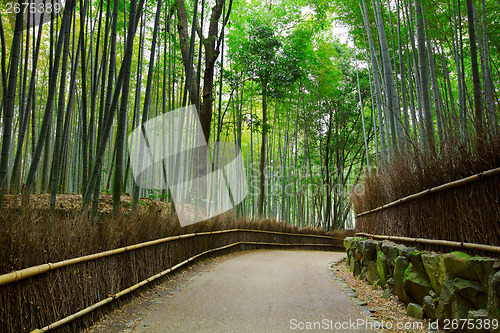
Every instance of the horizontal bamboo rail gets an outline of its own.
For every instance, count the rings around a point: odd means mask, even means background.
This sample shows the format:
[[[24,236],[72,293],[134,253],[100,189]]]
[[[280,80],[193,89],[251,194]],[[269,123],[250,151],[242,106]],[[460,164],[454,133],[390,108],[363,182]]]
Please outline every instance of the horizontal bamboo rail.
[[[500,167],[482,172],[468,177],[445,184],[426,190],[405,197],[381,206],[365,212],[356,215],[356,219],[357,218],[379,211],[399,205],[403,203],[423,197],[430,194],[439,192],[464,185],[486,178],[492,177],[500,174]]]
[[[282,235],[319,238],[342,240],[343,239],[331,236],[300,234],[296,234],[272,231],[243,229],[227,229],[229,230],[213,231],[207,232],[186,234],[168,237],[115,249],[71,259],[66,260],[54,263],[47,263],[0,275],[0,286],[4,285],[27,278],[42,274],[48,271],[54,270],[71,265],[90,261],[142,248],[172,241],[199,236],[219,234],[235,232],[247,232],[262,233]]]
[[[30,332],[33,333],[37,333],[46,332],[62,326],[83,316],[139,288],[169,273],[204,255],[239,245],[252,245],[275,246],[314,246],[333,247],[333,244],[284,244],[278,243],[250,242],[244,241],[242,242],[238,242],[217,248],[205,251],[187,259],[178,264],[130,287],[106,298],[84,309],[40,329],[36,329]],[[252,231],[250,230],[240,229],[243,231]],[[287,234],[290,235],[301,235],[299,234]],[[268,232],[272,234],[276,232]],[[279,233],[283,235],[287,233]],[[202,234],[208,234],[207,232]],[[325,237],[324,235],[319,237]]]
[[[500,246],[496,246],[480,244],[472,243],[466,243],[453,241],[441,240],[434,240],[422,238],[416,238],[396,236],[375,235],[364,233],[357,233],[356,236],[366,237],[375,239],[384,240],[388,240],[398,242],[416,243],[421,244],[441,246],[458,248],[489,252],[494,253],[500,253]]]

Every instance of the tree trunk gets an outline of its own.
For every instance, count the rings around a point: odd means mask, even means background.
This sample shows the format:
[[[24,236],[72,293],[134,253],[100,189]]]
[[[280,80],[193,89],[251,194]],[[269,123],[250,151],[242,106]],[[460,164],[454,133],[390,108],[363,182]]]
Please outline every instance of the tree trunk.
[[[91,161],[93,160],[95,140],[95,115],[97,107],[97,102],[99,82],[99,53],[101,41],[102,16],[103,12],[103,0],[101,0],[99,6],[98,23],[98,27],[93,69],[92,67],[90,72],[93,72],[93,76],[91,84],[92,86],[92,90],[90,98],[90,117],[88,129],[88,151],[87,174],[86,178],[88,182],[89,169],[92,165]],[[104,46],[102,52],[102,58],[106,58],[108,34],[109,32],[109,5],[111,1],[107,1],[107,9],[105,27]],[[105,62],[101,62],[102,66],[103,76],[105,76],[106,69]],[[87,183],[84,188],[83,186],[81,192],[85,193]],[[102,90],[104,90],[104,80],[102,80]],[[104,92],[101,95],[101,102],[104,97]],[[92,43],[91,45],[91,50],[93,50]],[[82,179],[82,186],[83,184],[83,177]]]
[[[261,152],[259,168],[259,175],[260,179],[259,188],[258,216],[263,217],[265,212],[264,211],[265,189],[265,175],[264,171],[265,165],[266,147],[267,125],[267,88],[268,82],[264,79],[262,82],[262,113],[263,117],[262,122],[262,131],[261,148]]]
[[[49,89],[47,98],[47,102],[39,136],[36,147],[28,174],[23,192],[26,204],[29,198],[38,168],[42,151],[48,136],[50,135],[49,130],[52,118],[54,98],[57,82],[57,75],[61,58],[61,53],[63,44],[66,34],[69,34],[72,14],[75,4],[75,0],[69,0],[65,7],[65,9],[55,52],[55,57],[51,72],[51,79],[49,85]],[[46,147],[46,153],[48,153],[48,147]]]
[[[427,64],[426,53],[423,12],[422,13],[420,1],[415,1],[415,14],[417,22],[416,36],[418,43],[418,53],[421,94],[422,100],[423,114],[425,126],[423,135],[424,139],[424,143],[427,142],[427,148],[429,152],[434,151],[435,147],[434,129],[430,96],[429,73],[429,69]]]
[[[0,116],[4,105],[4,98],[6,98],[7,94],[7,87],[8,83],[7,81],[6,58],[6,47],[5,36],[3,26],[3,21],[1,13],[0,14],[0,33],[1,51],[1,56],[0,60],[1,64],[2,89],[2,99],[0,102]]]
[[[25,116],[24,120],[20,124],[20,126],[17,143],[16,152],[11,178],[11,192],[18,193],[19,189],[19,185],[21,173],[20,162],[21,164],[22,149],[24,141],[24,138],[29,121],[29,117],[32,107],[35,92],[35,88],[39,51],[40,49],[42,30],[40,25],[38,32],[37,40],[32,62],[33,63],[28,94],[25,111]],[[40,20],[43,21],[44,13],[42,12]]]
[[[133,47],[133,37],[135,36],[138,20],[133,19],[129,19],[129,26],[125,56],[116,81],[114,92],[110,107],[110,113],[107,117],[103,127],[102,136],[98,146],[98,150],[96,156],[95,164],[92,171],[92,175],[89,179],[88,187],[82,202],[82,211],[86,212],[90,204],[90,200],[92,195],[98,186],[97,181],[101,177],[98,177],[100,173],[104,158],[104,154],[106,149],[106,144],[110,136],[113,123],[114,114],[116,110],[122,86],[125,81],[125,75],[128,75],[128,81],[130,78],[130,66]],[[144,5],[144,0],[139,0],[137,12],[134,10],[130,13],[131,17],[138,17],[142,14],[142,10]],[[135,9],[135,5],[132,7]]]
[[[3,199],[8,185],[7,175],[8,177],[8,167],[10,146],[12,135],[12,125],[14,113],[14,107],[16,91],[18,67],[19,63],[19,56],[22,40],[23,18],[23,11],[21,10],[17,14],[10,56],[10,65],[8,85],[5,97],[3,124],[2,147],[0,165],[0,209],[3,205]],[[23,8],[22,1],[18,0],[18,4],[22,10]]]
[[[362,9],[364,17],[365,28],[367,35],[369,45],[371,62],[372,66],[373,75],[375,91],[376,99],[379,128],[379,133],[381,148],[382,161],[384,164],[387,160],[387,154],[386,135],[384,123],[382,113],[383,113],[382,106],[383,104],[382,99],[382,95],[380,89],[380,82],[379,75],[378,64],[374,50],[375,50],[371,34],[371,30],[368,16],[366,0],[363,0],[363,7]]]
[[[81,122],[82,144],[82,192],[83,194],[87,186],[88,166],[88,144],[87,121],[87,90],[86,79],[87,75],[86,66],[86,44],[84,39],[85,35],[85,19],[87,14],[88,0],[80,0],[80,36],[79,41],[81,52],[81,69],[82,99],[82,103],[80,116]]]
[[[154,68],[156,48],[157,36],[160,22],[161,4],[160,0],[157,5],[154,27],[153,36],[152,42],[150,50],[150,56],[148,72],[146,88],[143,111],[142,113],[141,126],[147,122],[151,101],[151,90],[152,80],[154,73]],[[141,183],[138,179],[134,184],[132,207],[132,211],[136,211],[139,195],[139,186],[135,183]],[[139,158],[140,164],[142,160],[141,156],[144,151],[143,147],[144,143],[141,136],[140,143]]]
[[[120,210],[121,202],[120,197],[122,193],[123,177],[123,171],[125,156],[125,137],[127,128],[126,123],[128,104],[131,68],[133,45],[133,41],[135,33],[134,25],[136,20],[136,5],[138,0],[131,0],[130,4],[129,19],[130,24],[128,37],[126,37],[132,41],[127,46],[124,60],[122,65],[124,69],[124,78],[122,88],[122,95],[121,104],[117,119],[116,150],[116,160],[113,187],[113,214],[116,219]],[[137,18],[140,17],[140,12],[137,16]],[[156,16],[160,16],[158,12]]]
[[[427,21],[424,16],[425,37],[427,45],[427,51],[430,70],[433,96],[435,110],[436,116],[436,124],[438,133],[439,143],[443,143],[443,105],[436,72],[436,66],[434,56],[434,52],[431,40],[429,36]],[[425,15],[423,11],[421,15]]]
[[[388,109],[392,142],[393,148],[397,148],[397,137],[403,137],[402,130],[402,125],[400,117],[399,106],[397,101],[397,97],[394,80],[394,76],[390,57],[389,50],[382,14],[380,0],[375,0],[376,6],[376,11],[377,25],[382,54],[384,74],[384,83],[386,98],[386,104]]]
[[[205,50],[205,66],[203,80],[203,98],[199,112],[200,121],[206,141],[209,142],[211,123],[212,119],[214,82],[215,64],[220,52],[221,43],[223,42],[223,32],[232,8],[232,0],[229,3],[227,13],[223,19],[221,32],[219,37],[219,22],[221,18],[225,0],[216,0],[215,4],[212,10],[208,32],[208,36],[206,38],[199,34]],[[186,73],[188,73],[188,68],[193,65],[189,63],[189,47],[187,15],[186,9],[184,5],[184,0],[176,0],[178,16],[178,23],[179,43]],[[191,104],[197,104],[199,92],[198,91],[199,87],[196,86],[196,81],[193,75],[191,86],[196,89],[191,94]]]
[[[410,129],[410,125],[408,113],[407,93],[407,89],[405,75],[405,71],[403,57],[402,36],[401,25],[400,2],[401,1],[397,0],[397,8],[398,42],[398,53],[400,66],[401,84],[402,107],[403,113],[404,124],[403,129],[405,136],[400,138],[400,142],[404,145],[410,140],[410,135],[409,137]]]
[[[334,107],[330,106],[329,120],[327,134],[325,144],[324,174],[324,185],[326,189],[326,203],[324,219],[324,225],[326,229],[330,224],[332,219],[331,215],[332,211],[332,195],[331,197],[332,189],[330,169],[330,144],[332,133],[332,122],[334,115],[333,108]],[[336,128],[336,135],[338,138],[338,122],[335,122]]]
[[[483,120],[482,99],[482,90],[478,66],[477,51],[477,45],[476,40],[474,19],[473,10],[473,4],[472,0],[466,0],[468,21],[469,40],[471,56],[471,64],[473,84],[474,100],[474,125],[477,137],[480,142],[484,136]]]
[[[496,137],[500,132],[499,128],[499,124],[497,112],[495,104],[495,89],[492,76],[491,60],[486,22],[486,15],[485,0],[482,0],[482,13],[483,35],[484,62],[485,64],[484,68],[483,79],[485,90],[486,107],[487,111],[491,135],[492,137]]]
[[[50,201],[50,211],[51,216],[54,211],[56,200],[56,194],[58,189],[59,171],[61,156],[63,121],[65,101],[67,64],[69,53],[69,30],[67,30],[64,36],[64,46],[62,63],[60,84],[56,123],[56,134],[53,153],[52,157],[51,178],[50,188],[51,192]]]

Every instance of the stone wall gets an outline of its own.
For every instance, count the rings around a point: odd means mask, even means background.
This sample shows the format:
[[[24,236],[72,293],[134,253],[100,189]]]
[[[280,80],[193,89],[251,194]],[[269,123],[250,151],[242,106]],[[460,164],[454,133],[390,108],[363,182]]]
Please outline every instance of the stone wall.
[[[500,332],[500,261],[496,259],[468,255],[461,252],[454,252],[443,254],[419,251],[415,248],[396,244],[386,241],[375,241],[370,239],[355,237],[348,237],[343,241],[347,254],[346,263],[353,274],[375,286],[379,286],[395,295],[403,302],[407,304],[408,314],[421,319],[425,317],[433,321],[438,320],[441,327],[448,329],[452,332]]]

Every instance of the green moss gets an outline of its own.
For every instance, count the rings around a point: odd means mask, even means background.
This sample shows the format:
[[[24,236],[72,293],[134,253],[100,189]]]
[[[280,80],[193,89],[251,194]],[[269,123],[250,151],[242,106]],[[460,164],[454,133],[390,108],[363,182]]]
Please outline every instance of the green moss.
[[[404,273],[404,277],[408,276],[409,273],[410,275],[410,271],[411,271],[413,267],[412,263],[411,262],[405,270]]]
[[[462,258],[469,259],[471,258],[471,256],[465,253],[459,251],[455,251],[451,253],[458,255],[457,256]]]

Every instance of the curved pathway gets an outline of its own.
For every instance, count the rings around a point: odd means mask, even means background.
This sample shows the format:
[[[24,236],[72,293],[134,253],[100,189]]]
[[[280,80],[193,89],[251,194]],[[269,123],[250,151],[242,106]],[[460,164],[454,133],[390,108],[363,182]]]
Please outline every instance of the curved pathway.
[[[342,257],[343,253],[316,251],[269,251],[259,250],[245,253],[223,262],[198,276],[170,297],[165,298],[127,332],[143,333],[148,332],[293,332],[313,331],[334,332],[373,332],[367,329],[366,319],[343,292],[329,274],[329,263]]]

